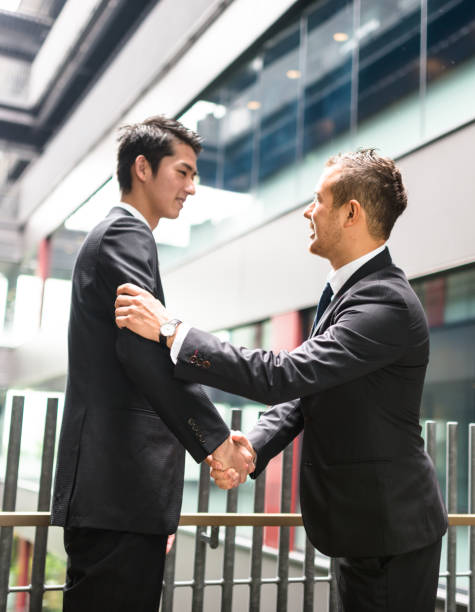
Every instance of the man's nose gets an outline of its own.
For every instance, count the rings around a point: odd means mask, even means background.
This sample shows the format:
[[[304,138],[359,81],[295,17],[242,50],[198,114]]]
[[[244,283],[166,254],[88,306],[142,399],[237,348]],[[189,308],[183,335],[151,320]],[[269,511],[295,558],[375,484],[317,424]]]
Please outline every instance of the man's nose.
[[[314,209],[315,205],[315,203],[311,201],[305,209],[303,214],[305,218],[310,219],[311,219],[311,215]]]
[[[196,186],[194,182],[192,181],[190,181],[185,190],[188,195],[194,195],[196,191]]]

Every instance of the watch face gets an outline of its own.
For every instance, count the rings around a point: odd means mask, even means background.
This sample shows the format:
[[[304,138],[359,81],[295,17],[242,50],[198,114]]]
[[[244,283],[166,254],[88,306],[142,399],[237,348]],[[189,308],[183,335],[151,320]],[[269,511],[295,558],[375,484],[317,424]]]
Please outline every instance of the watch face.
[[[165,324],[161,326],[161,334],[165,336],[170,336],[174,334],[176,327],[174,324],[170,323],[165,323]]]

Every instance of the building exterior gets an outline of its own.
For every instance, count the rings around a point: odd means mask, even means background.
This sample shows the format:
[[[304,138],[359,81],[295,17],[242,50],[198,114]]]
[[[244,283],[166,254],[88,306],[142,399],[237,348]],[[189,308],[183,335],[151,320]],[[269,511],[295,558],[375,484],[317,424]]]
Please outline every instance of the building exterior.
[[[431,331],[431,358],[422,405],[422,418],[436,420],[442,436],[446,421],[459,421],[458,510],[467,512],[467,425],[475,419],[475,197],[475,4],[470,0],[162,0],[142,4],[135,24],[120,41],[76,99],[70,95],[68,110],[9,184],[0,211],[4,243],[0,251],[0,318],[3,311],[3,345],[0,355],[0,379],[3,389],[35,389],[62,394],[66,370],[66,332],[70,278],[74,257],[86,231],[109,210],[119,195],[113,174],[116,128],[159,112],[176,117],[205,136],[205,147],[199,161],[199,187],[178,221],[160,223],[156,235],[168,306],[193,325],[221,333],[240,345],[291,349],[305,339],[329,265],[307,254],[307,223],[301,215],[327,158],[336,152],[370,146],[398,160],[409,194],[409,208],[395,226],[389,244],[394,261],[406,271],[427,312]],[[87,37],[99,2],[65,1],[24,79],[30,81],[31,110],[54,80],[65,76],[73,61],[69,53]],[[236,405],[244,409],[243,431],[251,427],[262,407],[228,395],[211,392],[225,412]],[[267,510],[278,509],[280,473],[277,460],[268,472]],[[185,509],[193,509],[198,469],[189,463]],[[467,533],[459,531],[459,569],[467,565]],[[21,103],[10,98],[1,105],[19,114]],[[292,510],[299,510],[296,480],[292,493]],[[276,532],[267,531],[266,545],[276,546]],[[52,63],[59,44],[64,58]],[[437,465],[444,484],[443,455]],[[225,503],[216,491],[215,510]],[[301,534],[294,542],[295,549],[303,546]],[[107,13],[101,23],[106,38]],[[8,401],[3,413],[8,421]]]

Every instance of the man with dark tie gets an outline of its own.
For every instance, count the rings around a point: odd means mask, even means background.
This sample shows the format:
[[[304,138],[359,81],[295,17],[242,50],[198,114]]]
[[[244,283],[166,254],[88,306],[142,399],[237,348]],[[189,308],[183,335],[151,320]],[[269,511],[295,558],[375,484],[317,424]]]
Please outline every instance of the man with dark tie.
[[[68,563],[63,605],[64,612],[156,612],[159,605],[167,539],[177,529],[183,490],[185,448],[198,463],[211,453],[229,465],[238,467],[243,481],[252,458],[249,452],[232,441],[228,428],[200,386],[175,380],[167,347],[143,339],[127,330],[120,330],[115,326],[113,303],[118,283],[132,282],[164,301],[156,245],[152,232],[162,218],[177,219],[187,197],[195,193],[196,160],[201,147],[199,136],[174,120],[159,116],[121,129],[116,168],[122,199],[87,236],[79,252],[73,273],[69,337],[69,369],[52,507],[52,524],[63,526]]]
[[[419,423],[420,402],[429,354],[428,328],[423,309],[402,271],[393,264],[386,243],[396,220],[406,207],[407,199],[401,176],[393,161],[368,149],[329,158],[313,199],[303,214],[310,224],[310,253],[329,259],[332,269],[317,309],[317,315],[309,339],[291,352],[241,349],[182,323],[168,338],[177,378],[199,382],[273,406],[263,415],[248,437],[257,458],[254,476],[260,473],[271,459],[304,431],[300,472],[300,496],[303,519],[308,536],[317,549],[335,559],[340,597],[344,612],[434,612],[442,537],[446,530],[447,518],[432,462],[425,451]],[[116,323],[157,342],[171,316],[156,299],[133,286],[119,287],[116,305]],[[212,474],[221,487],[228,488],[237,484],[236,474],[215,462]]]

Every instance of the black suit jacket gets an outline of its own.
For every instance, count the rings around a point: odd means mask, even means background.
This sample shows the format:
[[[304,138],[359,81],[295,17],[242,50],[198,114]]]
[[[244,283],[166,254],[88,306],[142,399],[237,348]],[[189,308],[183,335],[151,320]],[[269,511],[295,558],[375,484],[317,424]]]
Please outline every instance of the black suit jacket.
[[[293,351],[277,353],[234,347],[194,328],[189,332],[180,351],[175,373],[180,378],[200,382],[265,403],[282,402],[265,413],[249,436],[258,454],[256,474],[300,432],[304,431],[300,476],[300,500],[305,527],[312,544],[329,556],[377,556],[398,554],[425,546],[437,540],[446,530],[447,518],[432,462],[424,450],[419,422],[421,397],[429,350],[427,322],[422,307],[402,271],[393,265],[387,248],[360,268],[334,297],[311,338]]]
[[[229,430],[199,385],[180,382],[174,378],[168,349],[115,326],[114,305],[117,285],[131,281],[163,299],[155,241],[151,231],[144,223],[118,206],[90,232],[80,250],[73,273],[69,336],[69,369],[53,499],[52,524],[57,525],[98,528],[143,533],[167,534],[175,532],[180,512],[183,484],[185,447],[199,463],[229,435]]]

